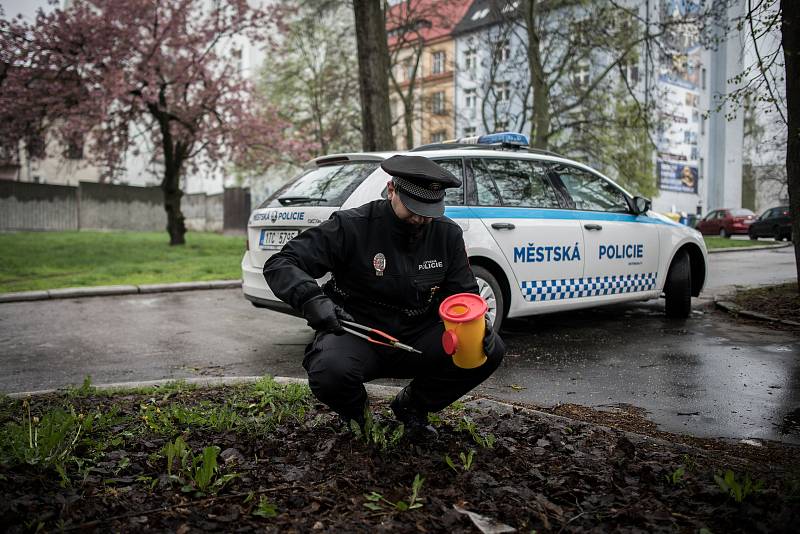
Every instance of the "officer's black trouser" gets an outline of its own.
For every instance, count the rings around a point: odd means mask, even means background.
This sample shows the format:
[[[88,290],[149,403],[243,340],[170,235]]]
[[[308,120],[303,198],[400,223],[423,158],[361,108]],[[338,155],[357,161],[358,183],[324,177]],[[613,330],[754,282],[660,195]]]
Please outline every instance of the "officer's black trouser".
[[[414,339],[402,339],[408,344],[423,352],[419,354],[373,344],[354,335],[317,334],[314,341],[307,348],[303,366],[308,373],[310,387],[316,398],[347,419],[360,418],[367,402],[367,394],[363,384],[378,378],[412,378],[411,383],[406,388],[403,396],[405,408],[421,413],[435,412],[443,409],[488,378],[501,363],[504,353],[503,342],[498,342],[496,353],[487,355],[487,360],[482,366],[472,369],[462,369],[453,364],[451,356],[445,354],[441,340],[444,329],[443,323],[438,323]]]

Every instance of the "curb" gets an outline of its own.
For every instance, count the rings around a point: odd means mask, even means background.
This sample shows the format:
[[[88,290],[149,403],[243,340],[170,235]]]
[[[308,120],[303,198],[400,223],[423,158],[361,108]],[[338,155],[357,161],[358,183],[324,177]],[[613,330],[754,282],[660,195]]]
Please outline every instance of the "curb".
[[[793,321],[784,319],[780,319],[756,312],[749,311],[740,307],[733,302],[715,299],[714,303],[716,307],[733,315],[754,319],[767,322],[778,323],[790,326],[800,327],[800,322]]]
[[[92,384],[93,388],[99,390],[120,390],[160,386],[179,382],[200,387],[208,387],[229,385],[248,384],[254,383],[266,377],[263,376],[226,376],[224,377],[200,377],[160,379],[143,381],[122,382],[101,384]],[[366,389],[373,395],[387,398],[396,395],[402,388],[395,386],[386,386],[370,384],[365,384]],[[65,388],[48,389],[4,394],[13,399],[64,392]],[[278,384],[302,384],[307,385],[308,381],[304,378],[284,377],[272,377]]]
[[[120,285],[86,287],[4,293],[0,293],[0,303],[72,298],[104,296],[113,296],[135,294],[146,294],[195,290],[222,289],[239,288],[242,284],[242,280],[214,280],[216,281],[185,282],[162,284]]]
[[[684,443],[670,441],[659,438],[624,430],[617,429],[600,424],[543,412],[529,407],[496,400],[491,398],[472,395],[465,395],[459,399],[467,406],[482,413],[494,411],[499,414],[509,414],[522,413],[557,422],[578,422],[614,433],[620,433],[638,443],[646,442],[677,447],[683,451],[705,452],[701,449]],[[93,385],[92,387],[99,390],[121,390],[164,385],[181,381],[187,384],[205,387],[255,383],[264,376],[231,376],[229,377],[202,377],[182,379],[166,379],[113,383]],[[371,384],[364,384],[369,394],[387,400],[395,396],[402,388],[398,386],[387,386]],[[6,394],[10,398],[17,399],[54,393],[63,392],[64,388]],[[301,378],[277,376],[272,378],[277,384],[308,384],[307,379]],[[735,438],[716,438],[731,441],[739,441]]]
[[[779,249],[788,247],[792,245],[792,242],[782,243],[783,244],[774,245],[731,247],[707,250],[708,254],[731,252],[736,252],[753,251],[760,250]]]

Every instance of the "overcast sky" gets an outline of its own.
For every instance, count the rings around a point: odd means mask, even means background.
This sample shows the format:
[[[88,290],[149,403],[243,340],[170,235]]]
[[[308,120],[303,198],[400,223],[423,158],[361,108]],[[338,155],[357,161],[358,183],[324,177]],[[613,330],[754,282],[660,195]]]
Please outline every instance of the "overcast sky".
[[[2,6],[5,18],[9,19],[14,17],[18,14],[22,14],[27,19],[31,22],[33,21],[38,8],[53,9],[46,0],[0,0],[0,6]]]

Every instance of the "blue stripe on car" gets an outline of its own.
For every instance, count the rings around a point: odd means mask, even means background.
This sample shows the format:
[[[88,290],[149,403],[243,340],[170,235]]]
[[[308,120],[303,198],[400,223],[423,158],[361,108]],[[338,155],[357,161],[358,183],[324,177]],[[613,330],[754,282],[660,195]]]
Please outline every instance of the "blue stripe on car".
[[[643,215],[637,215],[617,213],[571,210],[532,208],[498,207],[485,207],[473,206],[469,207],[457,206],[446,206],[445,215],[452,219],[466,218],[493,219],[507,218],[512,219],[537,219],[568,220],[607,221],[630,222],[649,224],[660,224],[672,226],[682,226],[677,223],[664,221],[660,219]]]

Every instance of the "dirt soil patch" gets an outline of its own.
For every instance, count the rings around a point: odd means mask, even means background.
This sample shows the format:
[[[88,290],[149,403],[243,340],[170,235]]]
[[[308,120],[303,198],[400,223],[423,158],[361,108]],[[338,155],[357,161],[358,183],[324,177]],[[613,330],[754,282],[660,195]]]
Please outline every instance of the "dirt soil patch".
[[[316,403],[304,385],[279,385],[265,378],[256,384],[196,389],[181,383],[147,390],[107,393],[89,387],[27,400],[0,398],[0,520],[8,533],[63,530],[130,532],[152,531],[307,532],[498,532],[565,531],[793,532],[800,521],[800,473],[794,460],[799,449],[770,443],[776,454],[762,457],[743,454],[747,446],[711,446],[716,441],[671,442],[590,424],[591,414],[572,404],[553,411],[568,416],[579,414],[583,420],[557,418],[518,407],[494,411],[459,402],[431,418],[440,436],[434,440],[413,439],[391,417],[385,401],[373,401],[374,417],[366,433],[345,429],[325,407]]]
[[[744,310],[760,313],[776,319],[787,320],[800,323],[800,295],[796,282],[772,286],[738,290],[729,300]],[[798,328],[787,325],[788,328]]]

